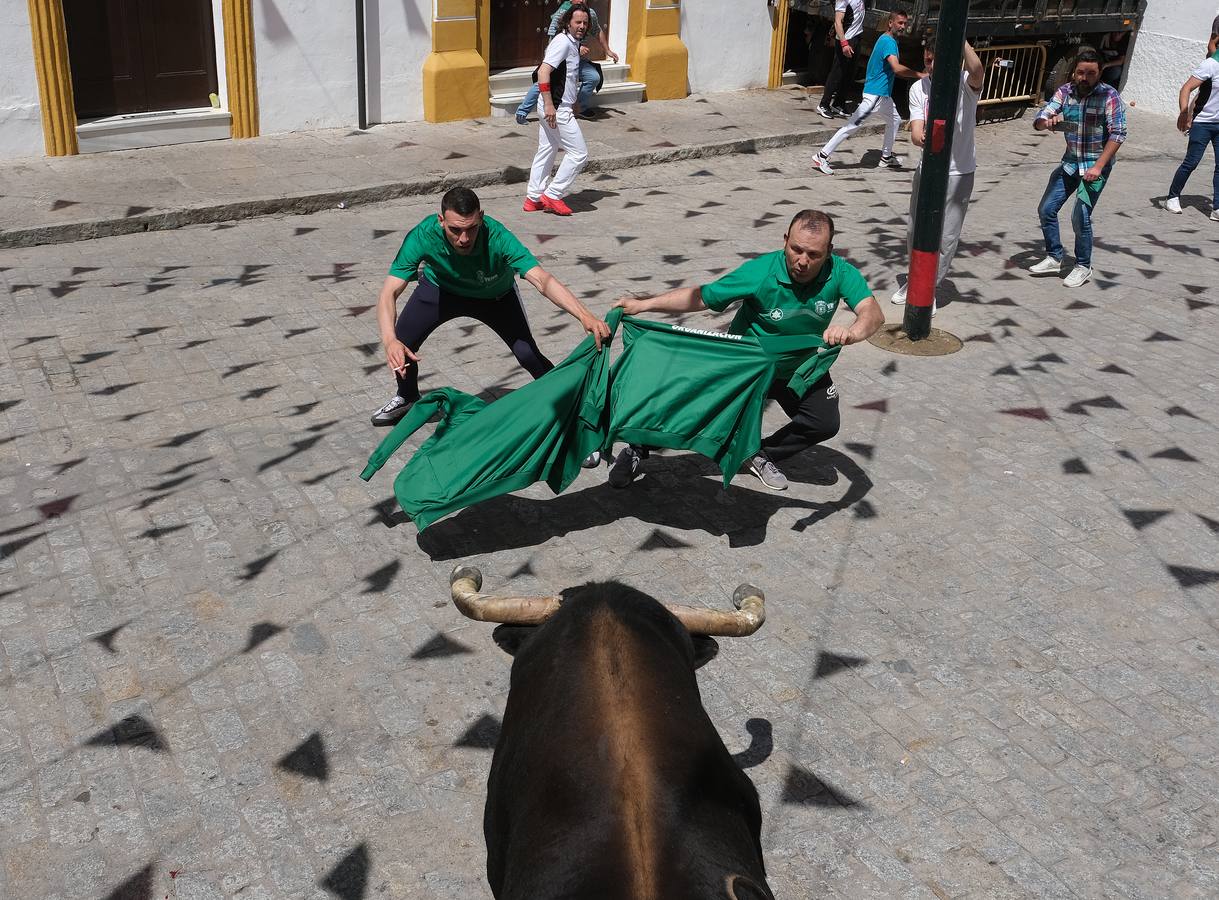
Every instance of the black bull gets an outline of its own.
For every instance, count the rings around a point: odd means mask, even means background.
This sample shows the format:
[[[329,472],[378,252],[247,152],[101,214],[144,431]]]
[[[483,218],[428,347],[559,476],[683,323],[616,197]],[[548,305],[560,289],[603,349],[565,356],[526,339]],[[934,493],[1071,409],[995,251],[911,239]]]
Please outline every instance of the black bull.
[[[715,640],[691,634],[668,609],[643,592],[612,582],[567,590],[557,611],[540,626],[503,625],[494,632],[497,643],[514,656],[508,701],[490,772],[484,820],[489,884],[498,900],[562,898],[774,900],[766,881],[760,838],[761,812],[756,789],[732,758],[701,703],[694,670],[716,654]]]

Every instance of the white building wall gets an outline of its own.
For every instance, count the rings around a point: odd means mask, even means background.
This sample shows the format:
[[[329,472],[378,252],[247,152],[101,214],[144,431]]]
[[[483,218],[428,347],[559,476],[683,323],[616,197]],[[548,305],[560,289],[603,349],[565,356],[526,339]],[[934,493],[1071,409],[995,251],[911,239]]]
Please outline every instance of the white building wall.
[[[358,121],[354,8],[351,3],[318,3],[313,0],[255,0],[254,11],[260,128],[263,134],[357,125]],[[431,46],[432,0],[366,0],[366,65],[370,122],[422,120],[422,66]]]
[[[681,5],[680,35],[689,52],[689,89],[696,93],[767,87],[774,12],[764,0],[691,0]]]
[[[1214,0],[1149,0],[1143,23],[1132,43],[1132,51],[1123,91],[1124,98],[1149,111],[1175,117],[1178,112],[1178,95],[1181,86],[1204,57],[1212,23],[1219,11],[1219,3]]]
[[[45,152],[30,25],[27,3],[0,2],[0,158],[14,158],[43,156]]]

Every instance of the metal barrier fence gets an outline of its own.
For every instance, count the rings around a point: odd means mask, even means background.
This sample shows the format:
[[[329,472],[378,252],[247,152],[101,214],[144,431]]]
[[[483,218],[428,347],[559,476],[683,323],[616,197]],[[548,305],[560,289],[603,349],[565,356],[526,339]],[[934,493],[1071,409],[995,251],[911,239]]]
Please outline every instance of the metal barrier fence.
[[[1031,102],[1040,100],[1045,73],[1047,54],[1046,46],[1039,44],[1019,44],[994,46],[978,49],[977,53],[985,68],[986,78],[978,106],[995,105],[1022,101]]]

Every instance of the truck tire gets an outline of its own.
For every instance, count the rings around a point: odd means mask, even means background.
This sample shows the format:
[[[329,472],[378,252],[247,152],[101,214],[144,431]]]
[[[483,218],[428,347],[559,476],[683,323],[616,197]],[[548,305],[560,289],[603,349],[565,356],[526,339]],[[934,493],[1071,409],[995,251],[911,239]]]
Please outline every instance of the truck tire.
[[[1065,48],[1052,48],[1046,58],[1054,60],[1053,64],[1047,66],[1043,90],[1043,100],[1049,101],[1060,86],[1070,80],[1070,72],[1071,64],[1077,52],[1076,48],[1069,47]]]

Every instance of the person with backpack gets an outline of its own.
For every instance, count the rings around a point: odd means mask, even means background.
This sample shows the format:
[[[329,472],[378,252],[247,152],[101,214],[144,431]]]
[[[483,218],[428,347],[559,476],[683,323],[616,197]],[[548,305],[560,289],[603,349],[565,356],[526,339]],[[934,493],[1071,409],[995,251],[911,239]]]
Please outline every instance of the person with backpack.
[[[572,216],[572,211],[563,199],[588,160],[587,147],[573,108],[577,103],[581,45],[591,21],[588,7],[582,3],[573,3],[559,21],[560,31],[550,42],[537,72],[537,80],[541,93],[544,111],[539,124],[539,144],[532,166],[523,208],[525,212],[544,211],[563,216]],[[560,149],[564,151],[564,160],[552,174],[554,163]]]
[[[587,119],[594,118],[588,105],[594,92],[600,89],[603,78],[600,67],[592,61],[592,52],[598,44],[603,58],[610,58],[615,64],[619,62],[619,57],[608,45],[605,29],[601,26],[596,13],[590,6],[588,10],[591,23],[580,48],[579,88],[575,110],[578,118]],[[521,125],[526,124],[529,113],[533,111],[538,103],[540,91],[536,81],[529,89],[515,113],[516,122]],[[560,30],[559,23],[563,15],[573,4],[574,0],[564,0],[550,17],[547,32],[548,41],[553,40]]]

